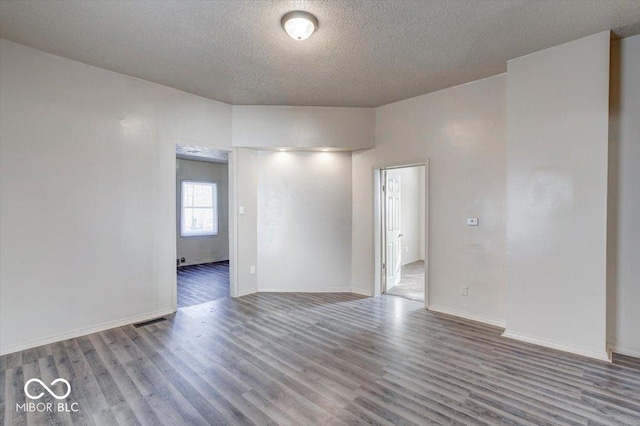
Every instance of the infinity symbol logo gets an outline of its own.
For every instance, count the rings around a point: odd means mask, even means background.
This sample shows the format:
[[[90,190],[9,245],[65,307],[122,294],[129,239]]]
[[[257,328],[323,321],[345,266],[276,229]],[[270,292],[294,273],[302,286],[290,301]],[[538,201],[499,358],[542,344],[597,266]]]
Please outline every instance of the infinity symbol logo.
[[[68,381],[62,378],[55,379],[50,385],[53,386],[58,383],[63,383],[66,385],[67,389],[65,394],[61,396],[58,395],[54,392],[41,380],[36,378],[32,378],[25,383],[24,388],[25,395],[32,399],[40,399],[44,395],[44,391],[34,397],[28,390],[28,386],[33,382],[38,382],[50,395],[59,400],[64,399],[68,397],[71,391],[71,387]]]

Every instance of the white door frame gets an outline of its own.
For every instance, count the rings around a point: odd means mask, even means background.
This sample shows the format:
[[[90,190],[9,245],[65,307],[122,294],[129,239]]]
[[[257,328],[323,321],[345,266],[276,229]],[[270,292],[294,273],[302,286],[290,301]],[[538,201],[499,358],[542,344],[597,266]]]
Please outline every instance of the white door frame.
[[[430,243],[429,234],[429,158],[423,160],[383,163],[372,166],[373,176],[373,188],[374,192],[373,203],[374,221],[373,219],[374,251],[374,296],[380,295],[384,286],[384,281],[385,277],[382,270],[384,253],[384,231],[383,233],[384,219],[384,195],[382,191],[382,180],[383,170],[416,166],[425,166],[425,194],[424,203],[425,221],[424,226],[425,276],[425,309],[428,305],[429,271],[429,247]]]
[[[238,266],[237,237],[238,233],[237,218],[237,148],[202,145],[189,141],[189,145],[199,146],[224,151],[228,153],[228,206],[229,228],[229,270],[230,292],[230,297],[237,297],[237,276]],[[172,209],[173,213],[174,239],[174,259],[177,259],[177,236],[175,230],[177,219],[176,207],[177,185],[175,175],[176,171],[174,165],[173,174],[173,205]],[[177,311],[177,268],[175,271],[173,287],[173,312]],[[185,141],[174,140],[174,158],[175,156],[175,146]]]

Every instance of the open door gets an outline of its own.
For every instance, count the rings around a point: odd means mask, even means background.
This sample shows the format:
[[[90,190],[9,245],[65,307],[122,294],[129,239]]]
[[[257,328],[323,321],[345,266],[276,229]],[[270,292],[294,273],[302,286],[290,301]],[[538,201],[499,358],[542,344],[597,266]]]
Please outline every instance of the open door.
[[[428,158],[418,163],[380,165],[373,168],[374,201],[373,206],[374,229],[373,252],[375,265],[373,295],[384,294],[422,302],[427,306],[428,286],[428,234],[429,226],[428,217],[429,207]]]
[[[385,270],[386,268],[385,292],[399,283],[401,276],[401,241],[402,236],[401,231],[401,181],[399,176],[392,177],[387,173],[385,173],[385,183],[383,187],[385,202],[385,240],[386,246],[385,255],[386,261]]]

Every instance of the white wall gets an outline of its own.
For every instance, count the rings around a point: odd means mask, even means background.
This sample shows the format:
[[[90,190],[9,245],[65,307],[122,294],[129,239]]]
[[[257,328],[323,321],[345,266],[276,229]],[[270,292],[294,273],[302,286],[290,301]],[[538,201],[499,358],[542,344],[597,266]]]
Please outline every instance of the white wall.
[[[374,110],[370,108],[267,106],[250,106],[234,105],[233,110],[233,145],[240,147],[265,148],[282,147],[307,148],[320,148],[324,147],[351,150],[372,148],[374,144]]]
[[[351,255],[352,261],[352,272],[351,279],[352,285],[358,293],[371,296],[375,294],[374,289],[374,244],[373,221],[374,197],[373,178],[374,180],[373,166],[376,162],[376,154],[375,149],[352,152],[352,251]]]
[[[611,64],[609,143],[609,198],[607,247],[608,251],[607,273],[608,279],[608,306],[607,333],[608,341],[615,352],[640,357],[640,159],[640,35],[612,42]]]
[[[401,264],[404,265],[420,260],[424,260],[423,254],[424,252],[424,229],[421,223],[424,218],[424,166],[417,166],[413,167],[401,168],[388,170],[386,175],[400,178],[401,185],[401,223],[402,247]]]
[[[351,153],[271,152],[258,152],[258,291],[351,291]]]
[[[426,158],[430,158],[429,269],[429,304],[431,309],[442,311],[495,324],[503,324],[505,317],[505,123],[506,77],[502,75],[387,105],[376,109],[376,149],[353,154],[353,203],[354,225],[353,232],[354,286],[368,285],[369,292],[373,292],[373,166],[397,163],[415,163]],[[480,217],[480,227],[466,227],[466,217]],[[469,295],[465,297],[459,294],[461,285],[469,286]]]
[[[426,213],[426,194],[425,179],[426,167],[421,165],[418,169],[418,178],[420,183],[418,204],[419,208],[419,229],[418,231],[420,236],[418,260],[426,260],[426,232],[427,228]]]
[[[180,159],[176,159],[176,217],[177,259],[184,257],[186,261],[181,266],[229,260],[229,197],[228,164]],[[218,207],[218,231],[217,235],[186,237],[180,236],[181,216],[181,200],[182,194],[181,189],[183,180],[192,180],[213,182],[217,183]]]
[[[236,155],[236,168],[243,173],[236,173],[237,179],[237,203],[238,209],[242,208],[245,212],[238,216],[237,251],[242,254],[238,257],[238,297],[258,291],[257,273],[251,273],[251,267],[257,268],[258,260],[257,224],[258,220],[258,162],[257,151],[239,148]]]
[[[598,358],[606,359],[605,347],[606,341],[606,238],[609,65],[609,31],[509,61],[507,77],[507,211],[508,275],[507,336]]]
[[[175,142],[187,140],[201,146],[231,146],[231,106],[51,55],[7,41],[0,40],[0,210],[0,351],[4,353],[171,312],[175,287]]]

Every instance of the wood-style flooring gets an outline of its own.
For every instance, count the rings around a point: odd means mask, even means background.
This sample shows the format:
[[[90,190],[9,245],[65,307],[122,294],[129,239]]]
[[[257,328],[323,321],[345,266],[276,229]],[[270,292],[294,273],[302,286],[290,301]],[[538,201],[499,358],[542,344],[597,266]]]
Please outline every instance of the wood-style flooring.
[[[386,296],[367,298],[350,294],[260,293],[236,299],[227,298],[182,309],[165,321],[138,328],[126,326],[0,357],[1,423],[21,425],[51,424],[108,425],[286,425],[588,425],[640,425],[640,370],[631,358],[619,365],[596,361],[502,338],[500,329],[426,311],[421,302]],[[36,377],[48,383],[59,376],[70,381],[72,390],[65,402],[80,404],[78,413],[16,413],[16,404],[25,403],[24,381]],[[53,401],[48,394],[41,401]]]
[[[217,262],[179,267],[177,271],[177,302],[179,308],[208,302],[230,296],[229,273],[229,261]]]

